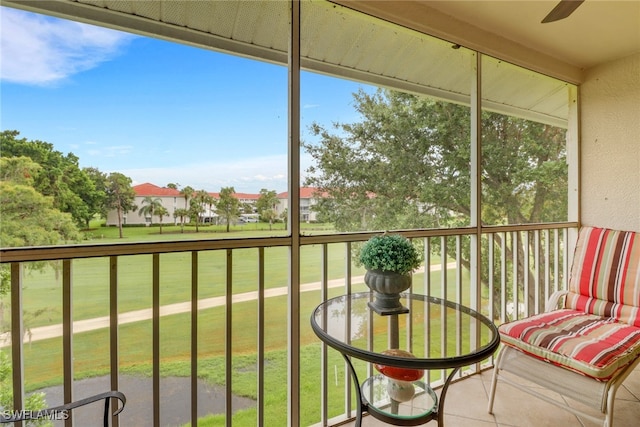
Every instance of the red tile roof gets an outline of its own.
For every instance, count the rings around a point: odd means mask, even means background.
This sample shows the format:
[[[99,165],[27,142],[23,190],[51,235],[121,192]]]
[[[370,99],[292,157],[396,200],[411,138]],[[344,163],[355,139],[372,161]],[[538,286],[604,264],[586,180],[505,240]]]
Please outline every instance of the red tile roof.
[[[169,188],[159,187],[153,184],[149,183],[144,183],[132,187],[135,192],[137,196],[141,196],[146,197],[146,196],[167,197],[175,196],[178,197],[183,197],[178,190],[173,189]]]
[[[248,193],[237,193],[237,192],[233,194],[235,198],[239,199],[248,200],[246,199],[253,200],[258,200],[260,196],[260,194]],[[218,192],[209,192],[211,193],[207,193],[216,199],[220,199],[220,193]]]
[[[257,200],[260,198],[260,194],[246,193],[234,193],[235,197],[241,199],[250,199]]]
[[[137,195],[143,197],[147,196],[164,197],[184,197],[179,190],[156,186],[156,185],[149,183],[144,183],[132,187]],[[314,198],[317,188],[313,187],[300,187],[300,197],[306,199]],[[250,200],[257,200],[261,197],[259,193],[234,193],[234,196],[239,199]],[[283,192],[278,194],[277,193],[277,198],[287,198],[289,192]],[[209,192],[210,195],[217,199],[221,198],[219,192]]]
[[[315,194],[318,190],[318,189],[314,187],[301,187],[300,190],[300,198],[304,199],[308,199],[315,198],[318,196]],[[288,192],[282,192],[277,195],[277,198],[287,198],[288,196]]]

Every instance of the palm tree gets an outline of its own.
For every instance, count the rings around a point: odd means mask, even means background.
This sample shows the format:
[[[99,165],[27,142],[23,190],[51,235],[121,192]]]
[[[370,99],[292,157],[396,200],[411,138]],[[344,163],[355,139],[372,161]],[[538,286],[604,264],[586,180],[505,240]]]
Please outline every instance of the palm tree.
[[[154,214],[157,214],[158,209],[163,207],[162,203],[160,198],[154,198],[151,196],[146,196],[141,203],[143,204],[139,211],[139,215],[144,215],[146,218],[147,214],[151,219],[151,225],[153,222],[153,218]]]
[[[188,200],[195,192],[195,191],[191,186],[187,186],[180,190],[180,194],[182,194],[185,199],[185,204],[183,209],[188,210]]]
[[[277,193],[273,190],[261,189],[260,192],[260,196],[257,202],[257,208],[261,218],[264,221],[269,221],[269,228],[271,231],[273,222],[277,219],[277,214],[276,207],[278,203]]]
[[[169,216],[168,210],[163,206],[160,206],[160,207],[156,209],[155,213],[159,218],[160,230],[160,234],[162,234],[162,225],[163,217],[168,216]]]
[[[240,201],[234,196],[235,192],[234,187],[222,187],[219,193],[220,197],[216,205],[216,213],[226,221],[226,231],[230,232],[230,225],[233,220],[237,219],[240,214]]]
[[[180,218],[181,232],[182,234],[184,231],[184,219],[189,216],[189,211],[186,209],[180,208],[175,210],[174,215],[175,218]]]
[[[213,206],[215,205],[216,201],[214,197],[208,193],[206,193],[206,196],[203,196],[203,202],[207,207],[208,205],[208,211],[207,213],[210,219],[210,223],[212,223]]]
[[[200,201],[198,197],[193,197],[190,202],[190,207],[188,212],[191,219],[195,221],[196,233],[199,232],[199,228],[200,218],[201,214],[205,211],[204,205]]]
[[[189,209],[192,217],[195,217],[196,233],[200,229],[198,228],[202,214],[205,212],[205,206],[210,203],[209,199],[213,198],[204,190],[199,190],[193,193],[193,197],[191,201]]]

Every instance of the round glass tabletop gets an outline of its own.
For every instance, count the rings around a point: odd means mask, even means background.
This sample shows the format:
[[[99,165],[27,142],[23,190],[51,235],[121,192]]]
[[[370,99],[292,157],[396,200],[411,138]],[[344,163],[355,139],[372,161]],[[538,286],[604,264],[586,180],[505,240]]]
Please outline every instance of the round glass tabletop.
[[[346,355],[381,365],[418,369],[444,369],[466,366],[483,360],[492,355],[498,347],[500,340],[497,328],[487,317],[463,305],[434,297],[417,294],[402,294],[400,302],[409,309],[408,313],[387,316],[378,314],[367,305],[373,298],[371,291],[332,298],[321,304],[315,309],[311,317],[311,326],[318,337],[328,345]],[[382,353],[391,348],[409,349],[415,357],[407,357]]]

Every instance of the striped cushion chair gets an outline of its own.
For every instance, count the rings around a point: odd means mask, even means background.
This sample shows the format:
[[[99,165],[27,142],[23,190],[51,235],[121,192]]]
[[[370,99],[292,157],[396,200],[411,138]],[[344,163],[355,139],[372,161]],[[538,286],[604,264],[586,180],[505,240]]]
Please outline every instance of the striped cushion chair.
[[[583,227],[579,233],[575,250],[568,290],[554,293],[547,304],[547,312],[501,325],[499,329],[503,346],[495,364],[488,409],[491,414],[498,379],[585,418],[592,417],[538,392],[507,375],[503,371],[520,377],[596,408],[602,412],[603,418],[596,418],[606,427],[611,427],[613,422],[613,405],[617,388],[640,361],[640,233],[617,231],[603,228]],[[565,300],[561,308],[557,308],[562,296]]]

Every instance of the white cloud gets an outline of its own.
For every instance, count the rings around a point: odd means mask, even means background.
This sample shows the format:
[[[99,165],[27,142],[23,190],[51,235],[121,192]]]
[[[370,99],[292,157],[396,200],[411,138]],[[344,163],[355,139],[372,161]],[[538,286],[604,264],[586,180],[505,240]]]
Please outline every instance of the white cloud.
[[[118,54],[120,48],[134,36],[124,33],[80,23],[52,18],[9,8],[1,7],[0,12],[1,39],[0,52],[0,76],[2,80],[16,83],[32,85],[49,85],[62,81],[70,76],[95,67],[101,63],[109,60]]]
[[[136,156],[132,153],[139,151],[132,145],[119,145],[103,146],[92,141],[86,145],[82,154],[87,166],[97,167],[104,173],[118,172],[130,177],[135,185],[147,182],[160,186],[165,186],[169,183],[177,183],[182,187],[186,186],[218,193],[222,187],[233,187],[237,192],[248,193],[257,193],[264,188],[281,192],[287,190],[287,154],[277,154],[260,157],[246,157],[238,159],[211,159],[209,155],[202,156],[202,161],[196,162],[191,160],[180,161],[176,155],[174,165],[160,166],[145,166],[154,163],[153,157],[144,155]],[[312,160],[308,154],[302,153],[300,161],[303,172]],[[128,165],[135,164],[139,167],[113,166],[121,163],[126,155]],[[101,162],[110,163],[111,167],[100,166]],[[168,160],[162,157],[162,162]],[[116,159],[108,162],[107,159]]]
[[[212,192],[217,192],[223,187],[233,186],[236,192],[257,193],[263,188],[280,192],[287,190],[287,155],[275,155],[266,157],[247,158],[229,162],[207,162],[164,168],[146,168],[118,170],[123,174],[131,178],[135,184],[149,182],[159,186],[164,186],[168,183],[178,183],[182,186],[190,186],[196,189],[202,189]]]

